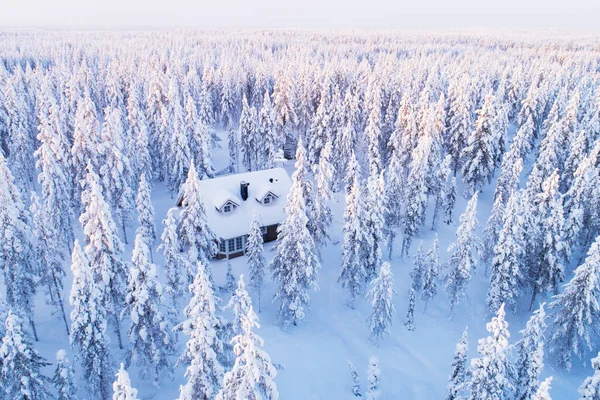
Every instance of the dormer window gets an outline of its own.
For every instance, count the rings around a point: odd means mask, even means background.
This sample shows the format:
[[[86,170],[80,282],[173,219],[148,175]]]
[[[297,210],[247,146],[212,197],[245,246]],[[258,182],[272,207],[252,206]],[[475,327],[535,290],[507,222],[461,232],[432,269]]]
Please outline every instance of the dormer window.
[[[266,196],[263,201],[264,204],[270,204],[271,202],[271,198],[270,196]]]
[[[225,206],[224,204],[223,211],[224,213],[228,213],[231,212],[232,208],[231,204],[226,204]]]

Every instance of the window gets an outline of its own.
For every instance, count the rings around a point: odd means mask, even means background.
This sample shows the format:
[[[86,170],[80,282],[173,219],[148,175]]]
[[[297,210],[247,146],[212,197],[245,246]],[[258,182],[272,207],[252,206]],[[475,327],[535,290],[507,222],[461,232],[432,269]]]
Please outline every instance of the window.
[[[235,251],[235,239],[229,239],[228,242],[228,252],[232,252]]]
[[[267,233],[267,228],[268,227],[264,226],[259,229],[261,229],[261,233],[264,235],[268,234]]]
[[[225,253],[226,251],[225,241],[221,240],[219,242],[219,252],[221,253]]]
[[[266,204],[270,204],[271,202],[271,196],[268,195],[264,198],[263,203]]]
[[[226,204],[225,206],[224,204],[223,211],[225,213],[227,213],[231,212],[231,204]]]
[[[243,248],[243,237],[238,237],[236,238],[235,239],[235,244],[236,250],[242,250]]]

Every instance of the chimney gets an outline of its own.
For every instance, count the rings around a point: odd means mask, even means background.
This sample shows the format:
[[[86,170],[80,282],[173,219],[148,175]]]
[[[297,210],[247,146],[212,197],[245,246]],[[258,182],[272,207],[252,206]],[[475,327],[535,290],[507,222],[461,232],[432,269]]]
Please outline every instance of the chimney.
[[[249,183],[244,181],[242,181],[240,185],[240,189],[241,199],[244,201],[246,201],[248,197],[248,189]]]

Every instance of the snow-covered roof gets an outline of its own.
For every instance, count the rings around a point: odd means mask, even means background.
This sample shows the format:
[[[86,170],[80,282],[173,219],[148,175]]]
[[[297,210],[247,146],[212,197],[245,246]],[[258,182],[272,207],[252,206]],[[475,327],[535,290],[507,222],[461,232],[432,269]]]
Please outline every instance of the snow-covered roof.
[[[226,239],[242,236],[248,233],[254,214],[258,214],[262,226],[268,226],[282,222],[286,216],[284,209],[288,193],[291,187],[291,179],[283,168],[272,169],[222,176],[211,179],[200,180],[199,187],[206,211],[208,223],[219,238]],[[240,195],[241,182],[248,182],[248,197],[244,202]],[[229,201],[236,205],[231,212],[225,213],[218,210]],[[277,199],[269,204],[264,204],[260,202],[268,193],[272,193]]]

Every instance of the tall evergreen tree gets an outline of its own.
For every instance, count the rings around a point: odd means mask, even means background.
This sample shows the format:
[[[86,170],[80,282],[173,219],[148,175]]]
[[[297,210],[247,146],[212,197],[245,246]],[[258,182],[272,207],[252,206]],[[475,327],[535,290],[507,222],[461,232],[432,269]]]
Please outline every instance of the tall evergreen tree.
[[[128,366],[132,359],[136,360],[142,379],[151,379],[156,386],[165,372],[168,377],[171,372],[171,364],[168,357],[170,353],[174,351],[174,340],[172,336],[170,327],[161,310],[162,287],[159,283],[155,265],[150,262],[149,249],[145,239],[142,233],[138,233],[135,238],[135,242],[132,257],[132,261],[129,271],[125,307],[121,315],[130,317],[129,336],[132,345],[128,352],[127,361]]]
[[[33,298],[35,294],[38,266],[36,262],[33,234],[29,224],[30,218],[17,187],[14,183],[14,178],[6,163],[4,156],[0,153],[0,222],[0,266],[3,270],[4,280],[6,291],[6,301],[9,309],[29,322],[31,326],[34,339],[37,340],[37,335],[33,318],[34,307]]]
[[[118,236],[111,212],[103,197],[98,178],[90,164],[87,165],[86,188],[82,194],[82,203],[84,210],[79,219],[82,226],[86,244],[84,250],[93,275],[93,279],[102,295],[100,305],[104,310],[104,314],[113,325],[119,341],[119,347],[122,348],[122,342],[120,332],[120,314],[123,307],[125,297],[126,273],[121,257],[123,250],[123,245]]]
[[[380,396],[380,392],[379,388],[380,384],[380,378],[381,372],[377,358],[373,357],[370,357],[367,372],[368,388],[367,386],[366,400],[377,400]]]
[[[510,336],[508,329],[508,324],[505,320],[505,315],[504,306],[502,305],[491,322],[486,325],[486,328],[491,335],[485,338],[479,340],[478,350],[480,357],[476,358],[471,361],[471,376],[468,385],[470,393],[468,398],[471,400],[486,399],[501,399],[510,397],[512,392],[513,386],[510,380],[512,369],[509,359],[509,347],[508,340]]]
[[[137,400],[137,390],[131,386],[131,382],[128,374],[124,367],[124,363],[121,363],[120,368],[116,375],[117,379],[113,382],[113,391],[114,393],[112,399],[115,400]]]
[[[528,400],[533,399],[538,388],[538,382],[539,376],[543,368],[544,344],[544,332],[546,327],[545,320],[546,315],[543,302],[537,311],[535,311],[528,321],[525,329],[520,331],[522,338],[516,345],[518,355],[515,367],[517,372],[516,395],[516,400]]]
[[[189,170],[187,179],[183,187],[183,199],[178,228],[178,233],[180,240],[181,249],[187,251],[188,264],[187,278],[188,282],[192,281],[194,274],[193,268],[197,261],[209,267],[208,261],[217,253],[217,249],[216,245],[217,237],[209,226],[206,217],[206,213],[199,186],[200,181],[194,163],[192,162]]]
[[[468,203],[466,210],[460,217],[460,224],[457,230],[457,240],[449,246],[448,251],[452,252],[451,258],[446,265],[448,272],[445,279],[445,287],[450,298],[450,316],[455,307],[459,302],[460,298],[466,295],[467,285],[471,278],[471,273],[475,271],[477,263],[476,257],[480,251],[481,244],[474,231],[478,222],[476,216],[476,212],[478,200],[478,193],[476,192]]]
[[[585,357],[588,351],[592,349],[592,339],[597,325],[596,320],[600,311],[600,284],[599,280],[600,256],[600,235],[589,249],[584,263],[577,268],[571,281],[565,285],[564,290],[549,304],[551,325],[551,341],[550,352],[556,356],[559,366],[570,370],[573,355],[581,359]]]
[[[249,304],[244,314],[240,314],[241,332],[233,338],[236,360],[232,370],[224,374],[223,387],[216,397],[217,400],[238,399],[256,399],[277,400],[279,396],[274,380],[277,374],[276,368],[272,365],[269,355],[262,348],[264,343],[261,337],[252,332],[255,327],[259,328],[258,317]],[[242,277],[239,281],[243,284]]]
[[[56,357],[57,362],[54,375],[52,381],[57,393],[57,400],[78,400],[76,385],[73,368],[68,358],[65,350],[62,349],[57,352]]]
[[[388,262],[384,262],[381,267],[379,274],[371,283],[371,287],[366,296],[371,304],[372,310],[368,319],[370,338],[375,343],[389,334],[389,328],[392,322],[392,318],[395,311],[394,307],[392,303],[392,298],[395,292],[394,287],[394,282],[390,264]]]
[[[431,249],[428,250],[426,258],[426,267],[423,276],[423,284],[421,297],[424,301],[426,310],[428,302],[437,294],[437,284],[440,266],[439,263],[439,241],[436,233]]]
[[[189,337],[186,347],[177,364],[187,365],[185,376],[189,380],[184,386],[180,386],[180,400],[202,399],[206,400],[214,398],[220,387],[223,375],[223,366],[218,362],[218,357],[222,351],[223,345],[216,333],[217,320],[215,314],[215,300],[212,286],[208,278],[207,267],[198,261],[196,275],[190,289],[193,295],[184,312],[187,320],[175,327]]]
[[[139,225],[138,232],[141,233],[150,248],[152,248],[157,236],[156,232],[154,208],[152,204],[150,192],[150,187],[144,173],[141,173],[136,202],[136,208],[138,215],[138,221]],[[150,255],[152,260],[152,252],[151,250]]]
[[[541,383],[533,398],[535,400],[553,400],[550,396],[549,392],[551,388],[551,384],[553,377],[548,377]]]
[[[365,258],[365,271],[367,280],[372,280],[377,274],[377,266],[381,264],[382,254],[382,249],[384,245],[383,229],[385,221],[384,220],[384,177],[383,172],[376,176],[369,176],[367,184],[367,190],[364,194],[364,199],[363,210],[365,211],[363,218],[364,239],[361,243],[363,255]]]
[[[0,346],[0,389],[3,393],[3,398],[10,399],[21,399],[42,400],[54,398],[48,390],[50,382],[49,378],[41,374],[41,368],[50,365],[34,348],[26,333],[22,329],[22,320],[10,310],[5,323],[6,332]]]
[[[409,301],[407,313],[405,321],[405,327],[410,331],[415,331],[414,322],[415,298],[415,290],[416,289],[412,288],[409,291]]]
[[[333,219],[333,215],[329,203],[335,199],[332,192],[332,185],[334,182],[334,173],[332,163],[332,149],[331,142],[327,141],[320,154],[317,168],[316,179],[317,188],[314,205],[314,237],[317,248],[324,246],[329,239],[330,241],[329,232]]]
[[[71,269],[73,274],[73,281],[70,296],[70,303],[72,307],[71,316],[70,344],[77,352],[81,365],[82,373],[91,393],[101,400],[107,400],[109,396],[110,375],[112,374],[112,360],[108,346],[106,311],[103,305],[104,301],[104,295],[99,282],[95,280],[93,271],[77,240],[76,240],[73,248]]]
[[[159,247],[163,254],[164,260],[164,267],[166,278],[165,291],[170,299],[171,313],[178,311],[179,300],[185,292],[186,288],[188,268],[185,263],[187,262],[180,252],[181,248],[177,231],[178,223],[176,216],[178,212],[177,208],[170,208],[167,213],[167,217],[162,221],[165,227],[161,236],[161,243]]]
[[[249,105],[244,94],[242,104],[242,110],[239,123],[239,137],[241,142],[242,156],[242,163],[247,171],[258,170],[258,165],[257,156],[258,152],[257,117],[255,108]]]
[[[504,198],[500,196],[495,199],[492,208],[491,214],[487,221],[484,231],[483,247],[482,252],[482,261],[485,263],[490,262],[494,254],[494,249],[499,238],[499,234],[503,226],[505,211],[505,202]]]
[[[314,240],[308,227],[309,219],[306,212],[308,205],[305,200],[306,186],[306,170],[303,166],[305,153],[301,141],[298,146],[296,170],[292,176],[292,186],[288,195],[286,207],[286,219],[278,226],[278,239],[275,249],[275,255],[270,264],[273,279],[279,284],[274,299],[280,303],[277,317],[281,324],[285,327],[291,323],[295,325],[305,317],[305,309],[309,304],[308,288],[316,288],[316,278],[320,265],[316,251]]]
[[[509,198],[501,228],[496,245],[494,247],[490,281],[487,297],[488,312],[491,313],[499,308],[501,304],[506,304],[516,312],[516,303],[522,287],[523,275],[521,269],[521,265],[525,252],[525,233],[522,219],[520,215],[519,208],[520,197],[518,192],[513,192]]]
[[[447,387],[448,389],[448,395],[445,400],[457,400],[462,398],[462,394],[466,388],[466,384],[468,380],[467,354],[468,348],[468,327],[466,327],[462,334],[461,338],[457,344],[456,347],[452,364],[451,363],[452,370]]]
[[[253,218],[248,236],[248,239],[246,251],[248,271],[250,278],[250,287],[257,291],[258,303],[258,310],[260,314],[261,295],[261,291],[266,272],[266,261],[263,252],[263,236],[258,215],[254,214]]]

